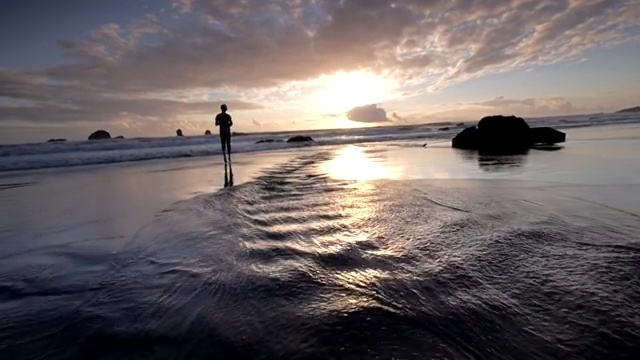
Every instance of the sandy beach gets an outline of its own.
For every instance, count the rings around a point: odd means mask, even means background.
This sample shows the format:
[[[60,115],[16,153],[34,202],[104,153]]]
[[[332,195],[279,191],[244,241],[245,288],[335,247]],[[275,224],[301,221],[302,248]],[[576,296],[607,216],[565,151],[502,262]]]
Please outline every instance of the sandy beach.
[[[225,358],[253,357],[261,347],[259,358],[310,358],[340,352],[347,355],[413,358],[412,352],[440,357],[482,357],[494,352],[547,356],[554,354],[626,354],[637,346],[638,280],[633,260],[639,256],[640,200],[640,163],[635,155],[640,147],[640,129],[637,125],[572,129],[565,147],[555,151],[531,150],[527,155],[491,156],[451,149],[445,140],[424,146],[416,141],[316,147],[236,155],[233,160],[234,187],[225,188],[224,163],[217,157],[164,160],[1,174],[0,268],[3,303],[0,349],[12,357],[26,358],[45,353],[51,358],[157,354],[164,358],[190,358],[215,353]],[[425,321],[440,328],[437,333],[419,325]]]

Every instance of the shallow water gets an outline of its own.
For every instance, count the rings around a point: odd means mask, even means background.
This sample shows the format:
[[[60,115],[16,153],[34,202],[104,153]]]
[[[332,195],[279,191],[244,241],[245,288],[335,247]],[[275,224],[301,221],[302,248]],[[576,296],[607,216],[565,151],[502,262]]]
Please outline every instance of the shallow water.
[[[385,181],[363,183],[329,179],[313,167],[329,155],[307,156],[266,173],[256,181],[178,205],[145,228],[107,264],[93,268],[91,254],[47,254],[84,269],[78,278],[56,278],[56,267],[6,283],[3,290],[5,316],[2,327],[3,352],[31,358],[34,348],[55,350],[50,356],[80,355],[84,357],[158,356],[164,358],[219,357],[286,358],[329,357],[350,358],[501,357],[610,357],[629,355],[639,346],[640,258],[640,216],[583,200],[573,192],[533,183],[484,181]]]
[[[250,182],[173,204],[111,254],[92,243],[50,249],[2,259],[3,270],[0,280],[0,353],[9,358],[241,358],[271,359],[345,358],[414,359],[437,358],[631,358],[640,348],[640,185],[634,177],[636,159],[615,149],[638,147],[637,141],[615,139],[600,155],[607,160],[580,166],[581,153],[593,153],[593,143],[571,144],[552,160],[543,152],[534,152],[524,157],[491,158],[491,172],[476,157],[436,146],[432,149],[364,147],[314,150],[267,169]],[[415,163],[429,161],[430,178],[416,179]],[[609,183],[592,166],[611,172]],[[431,155],[419,158],[416,151]],[[467,178],[455,178],[466,171]]]

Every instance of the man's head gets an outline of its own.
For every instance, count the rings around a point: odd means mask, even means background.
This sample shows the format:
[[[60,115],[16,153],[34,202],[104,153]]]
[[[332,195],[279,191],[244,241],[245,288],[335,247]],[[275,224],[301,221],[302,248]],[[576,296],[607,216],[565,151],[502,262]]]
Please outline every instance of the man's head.
[[[226,104],[222,104],[220,107],[222,112],[226,112],[227,110],[227,106]]]

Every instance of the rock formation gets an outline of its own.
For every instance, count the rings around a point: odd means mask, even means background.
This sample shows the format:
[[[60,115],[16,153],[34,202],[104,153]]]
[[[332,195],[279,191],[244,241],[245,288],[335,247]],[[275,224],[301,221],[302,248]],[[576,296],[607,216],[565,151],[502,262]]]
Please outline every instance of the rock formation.
[[[98,140],[111,139],[111,136],[107,131],[103,130],[97,130],[88,137],[88,140]]]
[[[455,148],[480,150],[500,152],[515,152],[528,149],[532,147],[536,144],[553,144],[566,141],[566,136],[564,133],[554,129],[546,127],[540,128],[530,128],[528,124],[521,118],[514,116],[489,116],[480,120],[477,127],[474,126],[466,128],[452,139],[452,146]]]
[[[296,142],[311,142],[315,141],[309,136],[303,136],[300,135],[289,138],[287,141],[287,143]]]

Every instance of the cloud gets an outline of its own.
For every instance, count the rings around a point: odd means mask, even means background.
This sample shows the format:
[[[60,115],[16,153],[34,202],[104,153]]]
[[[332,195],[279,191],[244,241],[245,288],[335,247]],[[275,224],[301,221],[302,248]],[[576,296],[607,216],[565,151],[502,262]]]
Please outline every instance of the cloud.
[[[581,58],[586,51],[638,39],[640,8],[633,0],[504,0],[488,1],[466,0],[404,0],[392,2],[380,0],[242,0],[171,0],[177,19],[151,14],[119,24],[111,22],[72,39],[61,39],[56,45],[68,57],[68,61],[44,68],[19,71],[0,70],[0,97],[35,102],[29,109],[2,109],[0,121],[51,121],[51,110],[57,119],[111,119],[115,122],[122,111],[161,120],[165,112],[168,118],[179,116],[178,110],[190,114],[195,109],[204,110],[203,105],[180,105],[169,109],[161,94],[199,89],[228,94],[230,98],[240,99],[246,92],[258,90],[277,93],[290,82],[300,82],[341,71],[366,70],[395,79],[402,85],[423,89],[440,89],[468,79],[492,73]],[[548,103],[535,105],[554,109],[567,105]],[[379,109],[373,108],[373,119],[381,119]],[[138,101],[147,107],[134,105]],[[527,103],[517,105],[526,108]]]
[[[216,113],[222,101],[185,101],[163,98],[159,98],[155,95],[147,95],[140,93],[133,97],[126,96],[129,94],[105,94],[90,87],[73,84],[49,84],[46,78],[35,75],[29,75],[0,69],[0,99],[5,99],[0,105],[0,119],[4,122],[19,122],[35,124],[44,124],[52,122],[67,124],[80,123],[97,124],[118,121],[124,116],[145,119],[150,121],[173,120],[186,116],[211,115]],[[232,99],[225,101],[231,110],[250,110],[263,108],[258,104]]]
[[[49,69],[46,73],[50,76],[98,84],[114,90],[125,88],[147,89],[152,88],[225,87],[271,87],[288,81],[305,80],[336,71],[369,68],[374,71],[388,70],[401,78],[435,76],[439,87],[493,70],[501,71],[532,64],[554,62],[572,58],[590,48],[615,44],[630,38],[624,29],[637,23],[629,13],[638,15],[638,7],[624,1],[561,1],[557,0],[474,2],[464,0],[434,1],[405,0],[391,4],[385,1],[346,0],[341,2],[327,0],[303,1],[248,0],[242,1],[217,0],[213,1],[174,1],[174,6],[186,9],[198,9],[187,15],[194,17],[189,23],[173,30],[156,46],[140,46],[115,64],[97,61],[95,55],[87,60],[94,62],[88,72],[86,63]],[[109,25],[96,40],[118,42],[121,34]],[[89,54],[100,54],[97,48]],[[102,58],[110,58],[112,50]]]
[[[145,16],[132,20],[129,25],[129,30],[133,38],[138,39],[146,35],[159,33],[165,31],[164,26],[161,24],[156,15],[152,14],[146,14]]]
[[[172,0],[172,7],[175,9],[180,13],[186,13],[191,11],[193,6],[194,0]]]
[[[476,102],[453,103],[440,105],[439,110],[428,112],[415,112],[401,117],[407,122],[414,123],[419,123],[441,121],[455,121],[478,120],[484,116],[493,115],[514,115],[527,118],[549,116],[579,114],[593,112],[594,108],[590,106],[577,106],[567,99],[563,97],[546,97],[517,99],[499,96],[492,99]],[[594,103],[593,98],[586,103]]]
[[[543,114],[568,114],[576,112],[577,110],[572,103],[563,97],[536,98],[516,99],[510,99],[500,96],[493,99],[481,102],[472,103],[471,106],[478,106],[498,110],[505,112],[512,112],[538,115]]]
[[[409,120],[399,115],[395,112],[393,112],[391,118],[392,121],[397,122],[406,122]]]
[[[384,109],[378,108],[377,104],[370,104],[372,105],[367,105],[353,108],[353,109],[347,112],[347,118],[352,121],[359,122],[369,123],[376,122],[388,122],[389,120]]]

